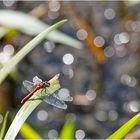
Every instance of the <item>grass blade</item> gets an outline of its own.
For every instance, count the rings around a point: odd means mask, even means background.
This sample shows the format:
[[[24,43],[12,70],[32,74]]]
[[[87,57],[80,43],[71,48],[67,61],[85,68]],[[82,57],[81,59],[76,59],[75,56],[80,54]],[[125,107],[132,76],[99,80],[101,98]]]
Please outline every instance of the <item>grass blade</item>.
[[[0,135],[0,139],[3,139],[5,132],[7,121],[9,112],[7,112],[4,118],[1,130]]]
[[[6,134],[4,139],[14,140],[19,131],[21,127],[29,116],[33,111],[42,101],[42,100],[37,99],[41,97],[42,97],[41,92],[41,90],[37,91],[30,99],[31,100],[26,101],[19,111],[18,112],[15,117],[15,118],[9,128]],[[58,79],[59,75],[54,76],[50,81],[49,80],[50,85],[51,86],[46,89],[47,90],[47,94],[51,94],[53,93],[60,88],[59,80]]]
[[[24,123],[21,128],[20,133],[25,139],[34,139],[41,140],[42,139],[40,135],[27,123]]]
[[[75,125],[73,121],[72,120],[68,120],[68,122],[67,120],[63,127],[60,133],[60,140],[65,139],[74,139],[75,127]]]
[[[3,27],[0,27],[0,40],[7,32],[9,30]]]
[[[58,22],[42,32],[37,36],[33,39],[26,45],[14,56],[12,57],[14,58],[10,59],[0,71],[0,85],[2,82],[6,77],[19,62],[34,48],[46,37],[49,33],[59,27],[67,21],[68,20],[63,20],[59,22]]]
[[[134,126],[140,122],[140,113],[138,113],[138,114],[133,117],[133,118],[128,121],[121,127],[115,132],[110,136],[106,139],[108,140],[115,139],[122,139]]]
[[[7,10],[0,10],[0,24],[7,27],[15,28],[19,29],[23,32],[29,35],[30,35],[34,36],[38,34],[47,28],[49,28],[49,25],[48,25],[34,17],[25,13],[19,11]],[[47,39],[52,40],[52,41],[60,43],[71,46],[72,47],[80,49],[83,46],[81,42],[63,33],[59,31],[55,30],[47,36]]]

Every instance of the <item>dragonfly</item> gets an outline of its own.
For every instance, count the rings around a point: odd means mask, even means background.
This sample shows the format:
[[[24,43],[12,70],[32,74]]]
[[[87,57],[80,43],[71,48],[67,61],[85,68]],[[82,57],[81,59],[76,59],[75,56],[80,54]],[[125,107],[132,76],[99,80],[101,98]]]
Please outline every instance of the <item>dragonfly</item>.
[[[50,83],[46,81],[42,81],[42,79],[41,79],[36,76],[35,76],[32,81],[34,82],[26,81],[28,80],[23,81],[23,85],[29,93],[28,95],[23,98],[21,102],[22,104],[26,102],[35,92],[41,89],[42,91],[40,92],[44,95],[44,93],[46,96],[47,94],[46,90],[50,85]],[[53,93],[52,94],[47,96],[44,99],[44,96],[43,97],[42,99],[47,103],[58,108],[63,109],[67,109],[67,103],[66,105],[65,101],[71,101],[74,99],[69,95],[66,96],[66,94],[64,97],[60,97],[63,95],[61,93],[61,96],[60,96],[59,91],[57,91]]]

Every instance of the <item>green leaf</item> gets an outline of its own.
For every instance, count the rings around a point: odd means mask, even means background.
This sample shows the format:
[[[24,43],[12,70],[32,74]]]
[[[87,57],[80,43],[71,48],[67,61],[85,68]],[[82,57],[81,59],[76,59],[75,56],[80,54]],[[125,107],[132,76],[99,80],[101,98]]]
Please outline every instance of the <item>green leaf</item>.
[[[18,112],[15,117],[6,134],[4,139],[7,140],[7,139],[10,140],[14,140],[19,131],[21,127],[29,116],[42,101],[43,100],[38,99],[42,96],[41,91],[42,90],[38,90],[28,101],[26,101]],[[50,85],[47,89],[46,92],[47,90],[46,96],[51,94],[58,90],[60,88],[59,79],[58,81],[59,75],[57,75],[55,76],[49,81]]]
[[[0,135],[0,139],[3,139],[4,136],[7,123],[8,116],[9,112],[7,112],[4,118],[1,130]]]
[[[115,139],[122,139],[134,126],[140,122],[140,113],[138,113],[138,114],[133,117],[133,118],[128,121],[121,127],[115,132],[110,136],[106,139],[108,140]]]
[[[0,27],[0,39],[6,34],[8,29],[4,28],[5,27]]]
[[[7,27],[16,28],[29,35],[33,35],[33,36],[38,34],[47,28],[49,28],[49,25],[48,25],[34,17],[27,14],[19,11],[7,10],[0,10],[0,24]],[[53,41],[56,42],[71,46],[72,47],[80,49],[83,46],[81,42],[63,33],[59,31],[55,30],[47,36],[48,39]]]
[[[49,33],[59,27],[67,21],[68,20],[63,20],[59,22],[58,22],[42,32],[37,36],[33,39],[26,45],[14,56],[8,61],[0,71],[0,85],[2,82],[6,77],[13,69],[27,54],[41,42]]]
[[[67,120],[69,121],[66,121],[60,133],[60,139],[74,139],[75,127],[75,125],[73,121],[71,120]]]
[[[20,131],[21,135],[26,139],[34,139],[41,140],[42,139],[40,135],[27,123],[24,123],[21,128]]]

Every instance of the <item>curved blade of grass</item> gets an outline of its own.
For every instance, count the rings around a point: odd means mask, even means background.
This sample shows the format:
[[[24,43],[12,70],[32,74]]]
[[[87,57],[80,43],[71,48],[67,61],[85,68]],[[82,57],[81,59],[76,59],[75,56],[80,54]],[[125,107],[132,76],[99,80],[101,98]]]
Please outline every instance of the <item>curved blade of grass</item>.
[[[42,100],[37,99],[41,97],[42,97],[41,92],[41,90],[37,91],[30,99],[31,100],[26,101],[19,111],[18,112],[15,117],[15,118],[9,128],[6,134],[4,139],[13,140],[14,140],[19,131],[21,127],[32,112],[42,101]],[[58,79],[59,75],[54,76],[50,81],[49,80],[50,86],[46,89],[47,93],[47,94],[51,94],[53,93],[60,88],[59,80]]]
[[[24,123],[21,128],[20,130],[20,134],[26,139],[34,139],[41,140],[42,139],[40,135],[27,123]]]
[[[121,127],[115,132],[110,136],[106,139],[108,140],[114,139],[118,139],[118,140],[123,138],[134,126],[140,122],[140,113],[138,113],[138,114],[133,117],[133,118],[128,121]]]
[[[140,1],[138,0],[134,1],[136,0],[132,1],[126,1],[124,0],[125,4],[128,6],[134,6],[140,3]]]
[[[5,132],[7,121],[9,112],[7,112],[4,118],[1,130],[0,135],[0,139],[3,139]]]
[[[60,21],[50,27],[42,32],[37,36],[33,39],[26,45],[14,56],[8,61],[0,71],[0,85],[2,82],[6,77],[19,62],[34,48],[46,37],[49,33],[59,27],[67,21],[68,20],[63,20],[61,21]]]
[[[8,29],[4,28],[5,27],[0,27],[0,39],[6,34]]]
[[[47,28],[49,28],[49,25],[48,25],[34,17],[19,11],[7,10],[0,10],[0,24],[2,24],[4,26],[15,28],[17,28],[21,30],[23,32],[29,35],[33,35],[33,36],[38,34]],[[59,31],[55,30],[47,36],[48,39],[53,41],[56,42],[68,45],[72,47],[80,49],[83,46],[81,42],[63,33]]]
[[[67,120],[69,121],[66,121],[60,133],[60,139],[59,137],[60,140],[63,139],[74,139],[75,127],[75,125],[73,121],[71,120]]]

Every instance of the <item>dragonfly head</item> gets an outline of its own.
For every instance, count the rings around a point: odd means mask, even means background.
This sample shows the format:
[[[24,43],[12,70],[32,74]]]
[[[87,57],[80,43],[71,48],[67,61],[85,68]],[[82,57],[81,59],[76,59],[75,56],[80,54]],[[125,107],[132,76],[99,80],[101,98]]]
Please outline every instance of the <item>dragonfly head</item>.
[[[50,85],[51,84],[47,81],[45,81],[45,86],[49,87]]]

